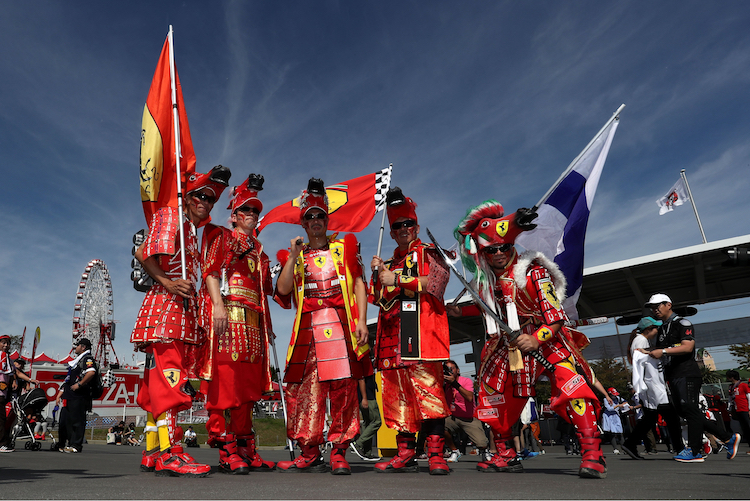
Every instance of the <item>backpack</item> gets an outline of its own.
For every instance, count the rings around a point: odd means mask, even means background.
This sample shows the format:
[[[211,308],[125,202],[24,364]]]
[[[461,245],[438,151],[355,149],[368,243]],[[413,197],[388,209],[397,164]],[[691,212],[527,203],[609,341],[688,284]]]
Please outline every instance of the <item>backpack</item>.
[[[95,375],[90,384],[89,383],[90,393],[90,397],[93,401],[101,398],[104,392],[104,384],[101,372],[99,363],[92,357],[91,359],[93,362],[95,370]],[[86,358],[81,360],[80,364],[85,364]]]

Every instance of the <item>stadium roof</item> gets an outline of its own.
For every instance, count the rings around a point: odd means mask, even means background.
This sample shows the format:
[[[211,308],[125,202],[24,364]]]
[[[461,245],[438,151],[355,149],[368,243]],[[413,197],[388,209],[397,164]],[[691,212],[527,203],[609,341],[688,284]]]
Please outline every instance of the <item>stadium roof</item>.
[[[645,256],[584,269],[583,285],[578,310],[581,318],[606,316],[641,315],[644,304],[653,293],[662,292],[670,296],[674,307],[702,304],[750,296],[750,265],[725,266],[729,259],[728,251],[734,247],[750,247],[750,235],[737,237]]]

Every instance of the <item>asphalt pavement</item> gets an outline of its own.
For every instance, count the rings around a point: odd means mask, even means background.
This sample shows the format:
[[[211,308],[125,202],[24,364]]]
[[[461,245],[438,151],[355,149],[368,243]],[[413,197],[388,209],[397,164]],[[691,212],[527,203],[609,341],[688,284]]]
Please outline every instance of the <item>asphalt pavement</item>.
[[[609,445],[605,447],[609,470],[607,478],[602,480],[580,479],[577,475],[580,456],[566,456],[561,446],[547,447],[547,454],[523,461],[525,473],[483,473],[476,470],[477,456],[464,456],[456,463],[451,463],[452,473],[447,476],[429,476],[426,461],[421,463],[421,473],[387,474],[374,472],[372,464],[348,454],[353,472],[351,476],[333,476],[327,473],[310,474],[273,472],[254,472],[244,476],[233,476],[216,472],[219,451],[205,447],[187,450],[198,460],[214,465],[213,473],[207,478],[165,478],[138,471],[143,448],[88,443],[81,454],[64,454],[47,450],[29,451],[20,446],[14,453],[0,454],[0,499],[259,499],[631,499],[747,499],[750,495],[750,457],[744,444],[735,460],[727,460],[724,454],[712,455],[700,464],[678,463],[665,451],[641,461],[611,454]],[[275,461],[289,459],[289,451],[275,449],[260,451],[264,458]]]

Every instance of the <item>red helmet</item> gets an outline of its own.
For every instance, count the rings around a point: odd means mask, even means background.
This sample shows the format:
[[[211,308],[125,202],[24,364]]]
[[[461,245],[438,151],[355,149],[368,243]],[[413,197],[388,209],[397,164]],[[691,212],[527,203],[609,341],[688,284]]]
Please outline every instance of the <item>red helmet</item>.
[[[234,187],[231,191],[231,197],[229,206],[227,207],[233,213],[239,208],[247,205],[256,208],[260,214],[264,206],[258,197],[258,192],[263,190],[264,176],[257,174],[250,174],[247,180],[239,186]]]
[[[186,194],[203,189],[207,189],[211,191],[218,200],[226,187],[231,176],[231,170],[221,165],[219,165],[212,168],[210,172],[206,174],[196,173],[198,172],[191,173],[186,182]]]
[[[390,188],[386,195],[386,208],[389,224],[393,224],[393,222],[400,218],[404,218],[411,219],[418,223],[416,211],[417,205],[411,198],[405,197],[399,187]]]
[[[522,229],[514,224],[514,214],[504,217],[504,209],[500,203],[494,200],[490,200],[471,209],[456,229],[457,236],[462,236],[465,247],[471,255],[485,247],[507,243],[514,243],[515,239]]]
[[[312,209],[319,209],[328,214],[328,199],[323,181],[317,178],[311,178],[308,182],[308,188],[302,192],[300,199],[300,221],[302,221],[305,214]]]

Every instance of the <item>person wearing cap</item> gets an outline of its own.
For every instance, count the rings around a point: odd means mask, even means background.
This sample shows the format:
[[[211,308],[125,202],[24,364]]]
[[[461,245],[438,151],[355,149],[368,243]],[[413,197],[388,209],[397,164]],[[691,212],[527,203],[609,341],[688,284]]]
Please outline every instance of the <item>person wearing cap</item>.
[[[241,185],[233,188],[229,206],[231,229],[210,224],[205,227],[202,244],[202,324],[207,327],[207,342],[202,346],[204,363],[200,372],[201,391],[206,397],[208,443],[213,447],[218,447],[220,456],[219,470],[226,473],[245,474],[258,469],[273,470],[276,464],[263,460],[256,449],[252,418],[253,408],[265,392],[271,392],[271,373],[268,352],[268,339],[272,336],[268,298],[272,291],[269,259],[254,233],[263,205],[257,195],[263,188],[264,176],[251,173]]]
[[[613,448],[613,454],[619,455],[620,451],[617,444],[622,444],[623,440],[623,425],[620,413],[620,409],[629,408],[628,404],[620,397],[620,393],[616,388],[612,387],[607,389],[607,393],[610,398],[604,400],[604,405],[601,418],[601,427],[605,434],[604,441],[608,438]]]
[[[702,381],[701,371],[695,359],[695,336],[694,327],[690,321],[677,315],[672,308],[672,300],[666,294],[658,293],[651,296],[645,307],[651,310],[655,319],[663,321],[662,325],[658,326],[655,348],[651,350],[640,348],[639,351],[661,361],[665,379],[669,386],[671,401],[678,414],[686,420],[688,428],[688,446],[673,458],[680,462],[703,462],[704,458],[701,454],[704,431],[713,435],[727,446],[727,458],[732,459],[736,456],[740,442],[740,434],[725,430],[715,422],[707,419],[699,407],[699,398]]]
[[[639,350],[649,350],[655,339],[662,322],[648,316],[641,319],[633,332],[629,349],[629,355],[633,370],[631,384],[641,406],[643,416],[637,423],[635,428],[622,445],[624,452],[634,459],[643,459],[639,452],[637,447],[654,428],[660,414],[667,424],[673,450],[683,450],[679,417],[670,404],[662,370],[658,361]]]
[[[391,228],[390,235],[397,243],[393,257],[385,261],[375,255],[370,263],[373,275],[371,286],[371,301],[380,307],[376,338],[376,363],[382,378],[383,414],[386,426],[397,431],[398,454],[391,460],[378,463],[374,466],[376,472],[418,472],[419,468],[415,459],[416,433],[420,431],[426,438],[425,446],[428,455],[430,475],[445,475],[450,471],[443,454],[445,439],[445,419],[450,413],[443,388],[444,376],[442,363],[450,358],[448,321],[443,301],[443,295],[449,279],[448,267],[431,244],[425,244],[418,238],[419,227],[415,204],[412,199],[404,196],[400,188],[396,187],[388,191],[386,198],[386,210]],[[456,381],[454,387],[461,387]]]
[[[137,404],[148,413],[145,430],[146,444],[140,467],[141,471],[156,471],[157,476],[207,476],[210,472],[210,466],[196,463],[194,459],[185,453],[175,438],[177,412],[191,407],[194,391],[187,378],[197,376],[197,346],[205,341],[205,333],[198,323],[196,288],[199,271],[199,251],[196,234],[198,228],[208,223],[213,206],[227,186],[231,174],[228,168],[218,165],[207,174],[191,173],[186,182],[183,231],[185,246],[186,279],[182,279],[182,262],[179,228],[180,218],[176,208],[164,207],[154,213],[146,239],[134,254],[155,283],[146,294],[130,339],[136,349],[146,353],[146,367],[143,384],[137,397]]]
[[[74,346],[74,353],[76,357],[68,363],[68,373],[61,386],[62,394],[61,422],[66,422],[66,434],[69,445],[59,450],[65,453],[82,453],[86,422],[86,412],[92,409],[91,391],[90,387],[96,374],[96,367],[91,351],[91,340],[82,337]]]
[[[276,466],[283,472],[323,472],[327,470],[319,449],[324,440],[323,434],[327,397],[330,401],[331,422],[327,438],[333,445],[330,461],[331,473],[335,475],[351,475],[351,469],[345,458],[347,448],[359,431],[357,381],[373,372],[369,357],[368,330],[366,325],[367,293],[357,239],[352,233],[339,240],[336,234],[328,235],[328,200],[322,179],[311,178],[299,199],[300,222],[307,235],[307,244],[300,235],[292,239],[290,251],[281,251],[276,255],[283,267],[277,280],[274,298],[283,308],[291,309],[294,304],[297,310],[288,352],[284,380],[287,384],[287,437],[299,443],[302,454],[293,461],[281,461]]]
[[[480,382],[477,417],[491,427],[498,452],[491,460],[478,462],[477,469],[483,472],[523,472],[523,466],[512,446],[505,443],[512,438],[512,426],[519,418],[528,398],[535,395],[535,382],[544,369],[529,353],[538,350],[555,368],[554,372],[544,372],[550,381],[552,393],[551,409],[575,427],[583,453],[578,475],[585,478],[605,478],[607,470],[601,447],[601,439],[597,424],[600,404],[592,389],[597,380],[579,351],[589,343],[582,333],[564,326],[568,319],[562,306],[566,287],[565,277],[556,264],[538,252],[528,251],[519,256],[514,247],[515,238],[523,231],[534,229],[535,213],[523,208],[506,217],[500,202],[489,200],[469,210],[454,232],[466,267],[474,273],[477,291],[487,305],[505,317],[505,321],[511,329],[522,331],[513,343],[490,316],[483,314],[488,338],[483,349],[478,377]],[[482,314],[476,305],[450,307],[448,313],[452,316]]]

